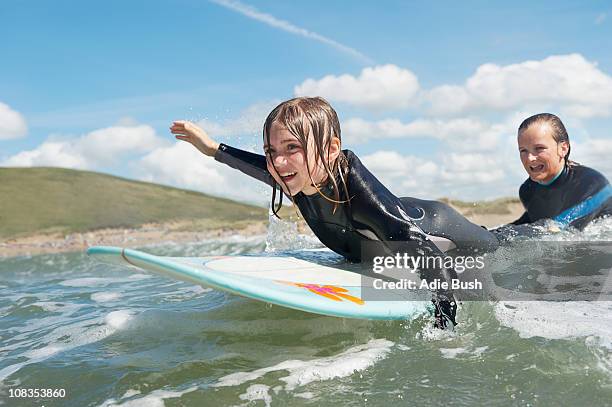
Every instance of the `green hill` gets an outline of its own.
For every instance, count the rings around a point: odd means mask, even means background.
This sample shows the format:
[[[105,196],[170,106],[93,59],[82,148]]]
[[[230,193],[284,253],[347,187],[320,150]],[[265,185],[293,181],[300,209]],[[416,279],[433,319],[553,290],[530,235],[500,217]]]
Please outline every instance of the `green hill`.
[[[126,179],[94,172],[55,168],[0,168],[0,240],[40,233],[73,233],[109,227],[135,227],[146,223],[189,220],[199,229],[246,226],[250,222],[267,220],[267,210],[260,207],[238,203],[227,199],[212,197],[201,193]]]

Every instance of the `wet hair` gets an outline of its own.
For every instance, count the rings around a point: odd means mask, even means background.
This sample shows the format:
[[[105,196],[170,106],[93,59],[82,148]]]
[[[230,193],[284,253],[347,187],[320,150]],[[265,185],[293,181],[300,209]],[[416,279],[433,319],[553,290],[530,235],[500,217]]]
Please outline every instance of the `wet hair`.
[[[313,154],[316,156],[317,164],[321,163],[327,175],[327,183],[331,183],[334,195],[333,197],[326,196],[311,178],[312,185],[316,188],[319,194],[329,201],[334,203],[333,212],[337,209],[338,204],[349,201],[340,199],[339,181],[342,185],[347,198],[348,192],[346,177],[348,170],[348,162],[342,150],[338,157],[330,166],[329,161],[329,149],[332,137],[337,137],[341,142],[341,131],[337,114],[327,101],[320,97],[298,97],[281,103],[269,113],[263,127],[264,144],[270,144],[270,133],[273,123],[278,123],[287,129],[290,133],[296,137],[304,152],[308,172],[310,177],[310,170],[308,162],[308,136],[313,137],[314,150]],[[275,216],[279,217],[277,212],[281,209],[283,193],[281,191],[278,205],[275,205],[277,185],[273,185],[272,210]],[[288,189],[285,183],[281,180],[283,186]],[[274,161],[268,156],[273,166]],[[269,151],[265,155],[270,156]],[[293,197],[289,197],[293,202]]]
[[[550,113],[540,113],[529,117],[522,122],[518,129],[518,135],[519,137],[528,129],[533,125],[537,125],[548,124],[552,130],[552,136],[556,143],[567,142],[568,146],[568,151],[564,158],[566,166],[578,164],[568,159],[571,151],[571,146],[567,130],[559,117]]]

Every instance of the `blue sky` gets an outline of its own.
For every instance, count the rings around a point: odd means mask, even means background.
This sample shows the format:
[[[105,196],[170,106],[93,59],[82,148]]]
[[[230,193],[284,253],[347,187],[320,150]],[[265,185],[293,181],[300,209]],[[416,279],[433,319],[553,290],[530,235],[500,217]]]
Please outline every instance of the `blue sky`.
[[[541,110],[558,113],[569,129],[574,157],[612,177],[612,44],[612,5],[606,1],[506,2],[388,2],[321,1],[297,2],[216,0],[212,1],[133,1],[77,2],[3,1],[0,6],[0,166],[59,166],[94,170],[258,202],[266,202],[267,189],[176,143],[166,130],[173,119],[198,120],[219,141],[257,151],[261,148],[260,127],[268,111],[279,101],[298,95],[324,95],[336,109],[342,121],[344,147],[354,150],[375,174],[397,194],[428,198],[447,196],[472,200],[514,194],[525,177],[514,146],[516,129],[522,119]]]

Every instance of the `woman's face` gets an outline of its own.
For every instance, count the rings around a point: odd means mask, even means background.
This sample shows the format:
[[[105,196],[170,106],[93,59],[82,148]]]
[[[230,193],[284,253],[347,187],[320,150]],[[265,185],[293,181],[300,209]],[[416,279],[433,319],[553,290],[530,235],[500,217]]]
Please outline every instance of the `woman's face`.
[[[273,122],[270,131],[270,145],[266,144],[266,140],[264,140],[264,150],[267,160],[267,168],[277,182],[283,189],[286,194],[293,196],[300,192],[309,195],[316,193],[317,189],[311,184],[314,182],[318,184],[322,182],[326,179],[327,175],[322,164],[316,160],[314,152],[315,152],[313,137],[308,137],[308,145],[309,157],[306,157],[300,142],[297,137],[292,134],[282,125],[277,122]],[[329,158],[333,158],[331,153]],[[310,167],[310,177],[308,169]]]
[[[561,170],[564,165],[564,158],[568,152],[569,146],[567,142],[563,142],[557,143],[552,136],[552,129],[549,124],[545,123],[541,124],[536,123],[523,132],[518,138],[518,146],[522,163],[530,178],[534,181],[542,183],[550,182]]]

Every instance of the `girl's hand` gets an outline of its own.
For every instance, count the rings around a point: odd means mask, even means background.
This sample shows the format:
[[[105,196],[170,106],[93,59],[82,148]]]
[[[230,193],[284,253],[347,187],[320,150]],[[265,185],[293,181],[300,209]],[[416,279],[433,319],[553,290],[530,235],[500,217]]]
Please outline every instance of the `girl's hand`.
[[[170,129],[171,133],[176,135],[176,139],[177,139],[189,142],[205,155],[214,156],[220,144],[210,138],[205,131],[193,123],[188,121],[174,121]]]

